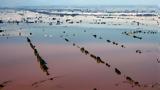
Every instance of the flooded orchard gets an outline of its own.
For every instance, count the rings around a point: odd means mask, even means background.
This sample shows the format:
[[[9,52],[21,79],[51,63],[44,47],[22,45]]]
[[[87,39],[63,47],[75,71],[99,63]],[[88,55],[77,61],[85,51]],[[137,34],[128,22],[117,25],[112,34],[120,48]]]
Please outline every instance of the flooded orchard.
[[[0,73],[0,89],[5,90],[60,90],[160,90],[160,55],[159,57],[160,49],[160,33],[158,30],[135,28],[131,28],[99,27],[93,26],[95,27],[90,27],[86,25],[59,25],[37,24],[30,24],[20,23],[19,25],[15,24],[0,24]]]

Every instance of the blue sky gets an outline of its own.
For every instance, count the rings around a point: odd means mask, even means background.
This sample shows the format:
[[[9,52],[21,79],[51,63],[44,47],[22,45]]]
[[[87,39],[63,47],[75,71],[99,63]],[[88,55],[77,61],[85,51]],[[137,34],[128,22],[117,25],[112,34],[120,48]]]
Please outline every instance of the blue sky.
[[[0,0],[0,6],[39,6],[44,5],[42,6],[51,5],[160,5],[160,0]]]

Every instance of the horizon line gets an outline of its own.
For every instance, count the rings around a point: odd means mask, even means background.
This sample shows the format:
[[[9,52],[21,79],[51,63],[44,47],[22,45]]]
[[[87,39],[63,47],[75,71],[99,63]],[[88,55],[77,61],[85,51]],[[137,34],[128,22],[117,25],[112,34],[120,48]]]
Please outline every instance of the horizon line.
[[[125,5],[28,5],[24,6],[26,5],[16,6],[0,6],[0,8],[17,8],[30,7],[128,7],[126,6],[133,7],[138,7],[136,6],[141,7],[145,6],[152,7],[160,7],[160,5],[127,5],[123,4]]]

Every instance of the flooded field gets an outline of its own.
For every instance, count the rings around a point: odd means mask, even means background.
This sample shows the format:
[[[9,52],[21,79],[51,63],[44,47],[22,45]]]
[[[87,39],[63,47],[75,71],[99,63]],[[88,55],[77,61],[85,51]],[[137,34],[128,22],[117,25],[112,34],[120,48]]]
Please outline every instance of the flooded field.
[[[0,25],[0,44],[0,90],[66,90],[160,90],[160,33],[157,28],[157,30],[137,28],[123,28],[101,27],[90,27],[78,25],[79,26],[73,25],[68,26],[41,24],[25,24],[21,23],[20,25],[14,24],[7,24],[5,23]]]

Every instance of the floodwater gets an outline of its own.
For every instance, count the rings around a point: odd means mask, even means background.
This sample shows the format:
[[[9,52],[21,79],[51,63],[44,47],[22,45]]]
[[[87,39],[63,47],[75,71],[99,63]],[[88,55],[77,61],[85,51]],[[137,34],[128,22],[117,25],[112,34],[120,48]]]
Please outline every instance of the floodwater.
[[[0,27],[6,31],[0,33],[0,89],[5,90],[160,90],[160,55],[159,57],[160,50],[160,32],[154,30],[128,29],[91,27],[69,26],[51,26],[43,24],[40,25],[36,24],[22,24],[18,25],[14,24],[1,24]],[[135,37],[141,37],[140,39]]]

